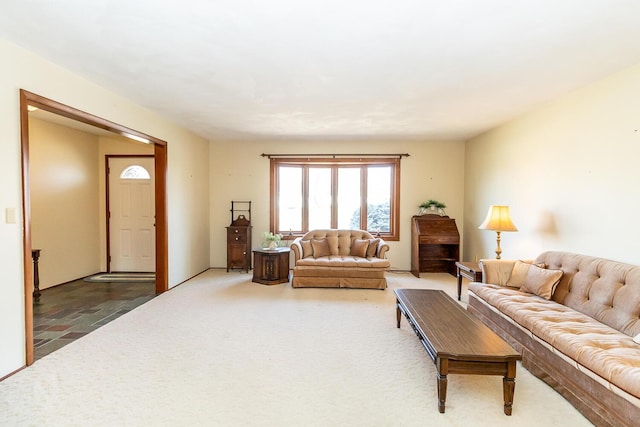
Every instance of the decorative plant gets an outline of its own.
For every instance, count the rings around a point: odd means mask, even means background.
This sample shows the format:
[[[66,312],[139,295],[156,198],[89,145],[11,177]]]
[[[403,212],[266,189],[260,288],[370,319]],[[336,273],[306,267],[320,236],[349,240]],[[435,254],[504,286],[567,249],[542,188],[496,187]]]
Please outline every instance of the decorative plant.
[[[279,233],[275,234],[271,232],[264,232],[263,235],[264,239],[263,246],[266,247],[276,247],[280,246],[280,245],[283,235]]]
[[[443,203],[433,199],[431,199],[419,205],[420,208],[422,208],[426,209],[431,207],[432,205],[436,208],[441,209],[446,208],[446,205]]]

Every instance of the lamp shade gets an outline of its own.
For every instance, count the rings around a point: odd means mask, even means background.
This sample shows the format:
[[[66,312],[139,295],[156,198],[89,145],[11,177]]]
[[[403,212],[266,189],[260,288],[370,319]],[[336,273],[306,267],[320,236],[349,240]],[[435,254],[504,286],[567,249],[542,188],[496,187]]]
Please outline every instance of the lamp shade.
[[[518,231],[511,219],[509,210],[509,206],[499,205],[490,205],[487,215],[483,223],[479,227],[479,229],[491,230],[500,232],[505,231]]]

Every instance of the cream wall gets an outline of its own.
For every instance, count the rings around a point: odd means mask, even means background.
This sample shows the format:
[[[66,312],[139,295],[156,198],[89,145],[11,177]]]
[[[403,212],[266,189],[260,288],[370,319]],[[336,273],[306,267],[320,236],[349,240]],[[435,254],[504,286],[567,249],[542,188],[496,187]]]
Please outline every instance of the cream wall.
[[[253,248],[262,243],[262,233],[269,228],[269,160],[260,153],[409,153],[410,157],[401,159],[400,230],[400,241],[389,242],[390,250],[388,256],[393,269],[410,270],[411,216],[418,214],[418,204],[432,198],[440,200],[447,204],[446,213],[457,220],[462,235],[464,188],[464,143],[457,141],[430,142],[420,141],[407,142],[389,141],[381,142],[357,141],[310,142],[306,141],[251,141],[247,142],[212,143],[210,153],[211,165],[211,266],[216,267],[226,267],[226,228],[231,222],[230,209],[232,200],[252,200]]]
[[[640,64],[572,93],[539,110],[506,124],[466,143],[465,208],[465,252],[468,257],[494,257],[495,233],[477,230],[490,204],[506,204],[511,206],[513,220],[520,232],[502,234],[503,258],[531,258],[546,250],[563,250],[640,264],[640,253],[637,249],[640,233],[638,222],[640,169],[638,165],[640,153]]]
[[[31,118],[29,122],[29,157],[30,161],[31,225],[32,247],[42,249],[39,264],[40,276],[40,288],[43,289],[95,273],[99,271],[98,173],[97,165],[98,155],[98,137],[87,133],[55,124]]]
[[[0,287],[0,340],[2,347],[0,354],[0,378],[25,365],[25,327],[23,253],[23,230],[19,94],[21,88],[151,135],[168,142],[168,169],[167,186],[169,233],[169,283],[172,287],[209,267],[209,175],[208,170],[209,142],[179,127],[138,105],[4,40],[0,40],[0,53],[4,66],[0,68],[0,178],[3,187],[0,193],[0,269],[2,276]],[[16,210],[16,223],[7,222],[6,210]]]

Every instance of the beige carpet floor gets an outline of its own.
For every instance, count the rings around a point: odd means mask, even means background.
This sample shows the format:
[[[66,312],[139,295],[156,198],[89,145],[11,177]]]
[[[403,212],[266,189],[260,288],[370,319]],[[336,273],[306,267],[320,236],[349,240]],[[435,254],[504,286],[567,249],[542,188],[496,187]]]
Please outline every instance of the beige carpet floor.
[[[504,416],[501,377],[450,375],[445,414],[437,411],[435,368],[404,318],[401,329],[396,328],[394,288],[434,288],[455,295],[455,278],[445,274],[423,274],[420,280],[404,272],[388,273],[389,289],[384,291],[339,289],[292,289],[289,284],[266,286],[252,283],[250,274],[211,269],[37,362],[0,383],[0,425],[5,426],[586,426],[592,425],[557,393],[518,365],[512,417]]]

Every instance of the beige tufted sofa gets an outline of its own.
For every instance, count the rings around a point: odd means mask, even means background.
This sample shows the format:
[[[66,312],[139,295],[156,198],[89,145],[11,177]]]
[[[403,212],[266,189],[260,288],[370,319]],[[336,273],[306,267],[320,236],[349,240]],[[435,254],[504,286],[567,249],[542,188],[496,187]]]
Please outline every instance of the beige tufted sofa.
[[[470,283],[468,310],[482,320],[523,354],[523,366],[559,392],[593,423],[598,426],[637,426],[640,422],[640,344],[633,340],[640,334],[640,267],[604,259],[570,253],[553,251],[542,253],[534,262],[548,270],[561,270],[563,275],[547,299],[518,288],[509,286],[516,261],[502,260],[482,260],[483,283]]]
[[[297,288],[302,287],[366,288],[377,289],[385,289],[387,285],[385,272],[391,266],[385,255],[389,248],[383,239],[374,237],[366,231],[360,230],[349,230],[323,229],[310,231],[303,236],[295,239],[291,245],[294,256],[294,264],[292,286]]]

